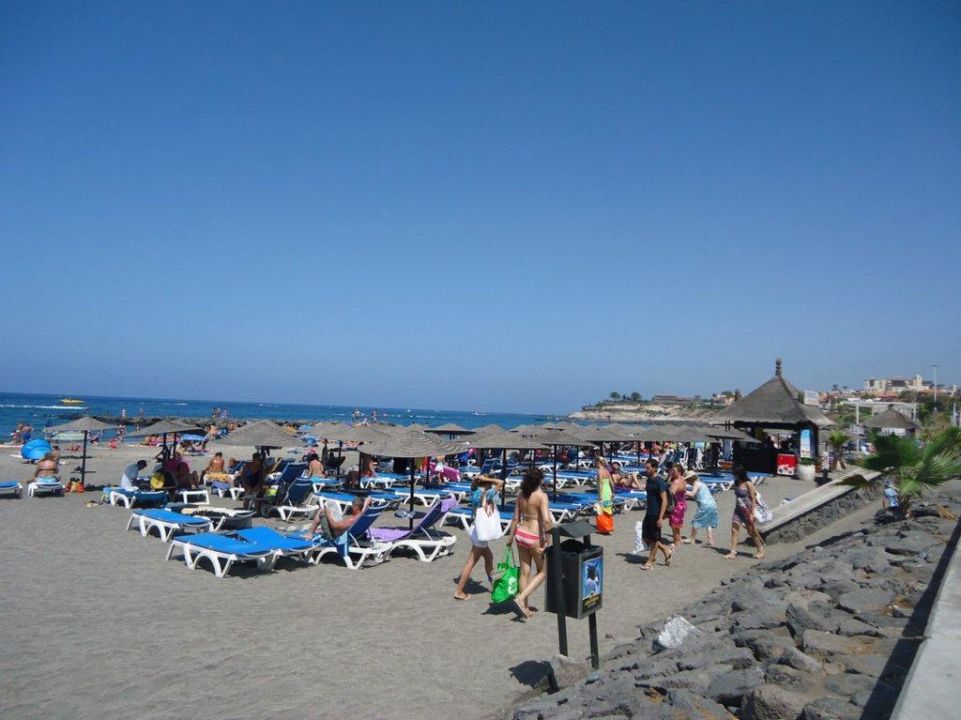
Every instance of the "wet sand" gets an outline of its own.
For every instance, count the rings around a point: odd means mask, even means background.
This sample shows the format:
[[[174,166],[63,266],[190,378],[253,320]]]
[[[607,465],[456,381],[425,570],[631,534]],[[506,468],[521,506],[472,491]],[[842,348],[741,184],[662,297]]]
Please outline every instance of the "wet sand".
[[[0,545],[3,549],[0,594],[0,718],[94,718],[132,716],[146,719],[202,716],[213,719],[257,717],[376,718],[457,717],[461,720],[489,716],[524,691],[533,667],[557,652],[555,617],[541,612],[525,623],[512,612],[490,607],[483,571],[475,569],[474,597],[463,603],[450,598],[470,544],[464,532],[449,528],[459,538],[453,555],[428,564],[404,557],[355,572],[333,563],[312,567],[282,561],[271,574],[240,570],[221,580],[205,569],[188,571],[181,560],[165,561],[167,545],[125,529],[129,512],[121,507],[84,505],[100,493],[0,501]],[[670,614],[737,572],[750,571],[752,548],[742,545],[743,558],[725,562],[717,551],[701,546],[681,546],[671,567],[641,573],[638,559],[629,556],[640,511],[616,515],[616,534],[598,539],[605,549],[605,604],[598,617],[602,651],[635,635],[635,626]],[[116,483],[125,464],[153,455],[154,448],[93,449],[88,484]],[[778,477],[760,487],[770,506],[808,489],[797,481]],[[0,479],[28,480],[33,471],[4,448],[0,449]],[[721,547],[727,549],[733,494],[719,494]],[[571,655],[588,655],[586,622],[569,625]],[[769,549],[768,558],[784,557],[797,548],[780,544]],[[822,532],[825,536],[858,522],[861,512]],[[206,466],[206,458],[188,458],[194,470]],[[245,456],[250,449],[223,448],[225,454]],[[543,593],[536,594],[533,605],[543,606]],[[501,541],[494,548],[499,560],[504,547]],[[378,524],[402,523],[391,516]]]

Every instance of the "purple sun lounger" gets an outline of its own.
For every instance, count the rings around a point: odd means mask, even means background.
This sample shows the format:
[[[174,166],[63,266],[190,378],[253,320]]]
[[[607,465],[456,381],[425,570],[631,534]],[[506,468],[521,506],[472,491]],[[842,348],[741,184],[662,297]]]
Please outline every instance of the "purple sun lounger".
[[[390,545],[390,553],[400,549],[412,550],[421,562],[430,562],[441,556],[451,554],[457,537],[434,528],[457,503],[457,498],[439,498],[424,514],[413,528],[406,527],[372,528],[367,533],[374,542]]]

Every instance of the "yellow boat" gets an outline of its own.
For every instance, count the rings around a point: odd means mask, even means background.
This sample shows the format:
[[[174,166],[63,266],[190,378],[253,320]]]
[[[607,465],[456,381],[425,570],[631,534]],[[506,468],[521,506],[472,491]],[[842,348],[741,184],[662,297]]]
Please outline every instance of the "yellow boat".
[[[60,403],[66,405],[83,405],[84,401],[80,399],[68,398],[61,398]]]

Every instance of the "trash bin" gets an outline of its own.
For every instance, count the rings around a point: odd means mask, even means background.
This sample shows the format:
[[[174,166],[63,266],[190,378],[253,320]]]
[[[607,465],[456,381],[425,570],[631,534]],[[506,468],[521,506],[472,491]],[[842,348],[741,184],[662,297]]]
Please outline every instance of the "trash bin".
[[[603,595],[603,547],[571,538],[560,543],[561,578],[553,578],[553,553],[559,550],[554,544],[547,549],[546,565],[547,569],[547,598],[546,606],[548,612],[557,613],[555,598],[556,582],[560,582],[566,617],[581,619],[593,613],[601,607]]]

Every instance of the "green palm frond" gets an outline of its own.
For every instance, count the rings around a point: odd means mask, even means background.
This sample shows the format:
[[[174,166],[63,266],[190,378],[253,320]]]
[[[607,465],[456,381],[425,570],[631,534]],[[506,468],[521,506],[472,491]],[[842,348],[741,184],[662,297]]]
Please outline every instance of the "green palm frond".
[[[913,474],[913,481],[924,487],[934,487],[961,475],[961,460],[955,452],[926,455],[922,463],[918,466]]]
[[[862,464],[866,469],[882,472],[897,472],[898,469],[919,464],[922,459],[922,452],[914,438],[891,435],[874,435],[873,442],[876,451],[864,460]]]
[[[828,438],[828,443],[835,449],[841,449],[849,441],[849,436],[842,431],[833,431]]]

